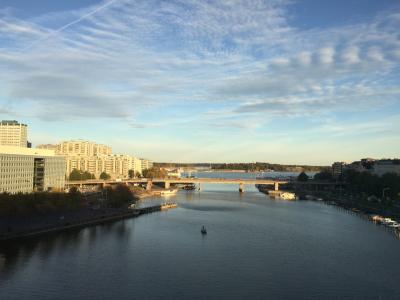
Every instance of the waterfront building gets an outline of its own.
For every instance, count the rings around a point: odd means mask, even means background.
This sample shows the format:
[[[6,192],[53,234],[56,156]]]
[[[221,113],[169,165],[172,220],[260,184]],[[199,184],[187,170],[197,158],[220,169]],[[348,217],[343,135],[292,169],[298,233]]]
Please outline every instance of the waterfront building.
[[[400,175],[400,159],[382,159],[375,162],[373,166],[373,173],[379,176],[381,176],[386,173],[395,173]]]
[[[334,179],[340,178],[343,173],[344,170],[346,166],[346,163],[344,162],[334,162],[332,165],[332,175]]]
[[[384,175],[386,173],[393,173],[400,174],[400,159],[380,159],[378,160],[370,158],[364,158],[359,161],[355,161],[347,165],[344,163],[342,170],[350,169],[359,172],[368,172],[380,176]],[[333,175],[335,172],[339,172],[340,163],[334,163],[332,167]],[[336,178],[338,177],[333,176]]]
[[[129,177],[129,171],[133,170],[134,174],[142,174],[142,170],[152,166],[152,162],[148,160],[144,160],[130,155],[120,154],[113,154],[110,146],[100,144],[84,140],[71,140],[69,141],[63,141],[60,143],[55,145],[49,144],[39,145],[38,148],[43,149],[49,149],[54,150],[56,154],[64,157],[66,162],[65,167],[65,172],[67,179],[74,169],[84,172],[88,172],[99,178],[101,173],[105,172],[110,175],[112,179],[124,179]]]
[[[95,143],[93,142],[82,140],[73,140],[69,141],[64,141],[57,145],[56,153],[62,155],[79,156],[83,156],[90,157],[95,156],[108,155],[112,154],[112,150],[110,146]]]
[[[142,165],[142,160],[136,157],[134,157],[133,164],[133,168],[135,176],[138,172],[141,176],[142,174],[142,170],[143,172]]]
[[[141,168],[142,170],[149,169],[153,167],[153,162],[151,160],[145,159],[141,158],[143,159],[139,159],[141,160]]]
[[[5,146],[9,146],[26,147],[28,146],[27,135],[27,124],[22,124],[15,120],[4,120],[0,122],[0,145]]]
[[[9,146],[0,146],[0,192],[17,193],[27,193],[35,191],[63,190],[65,185],[65,159],[61,156],[56,156],[53,150],[39,149],[34,149],[25,147]]]

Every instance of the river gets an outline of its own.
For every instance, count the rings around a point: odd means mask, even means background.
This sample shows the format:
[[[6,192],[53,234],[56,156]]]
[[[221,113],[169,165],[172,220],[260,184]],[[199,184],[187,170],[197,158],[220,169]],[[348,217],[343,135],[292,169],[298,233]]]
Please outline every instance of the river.
[[[238,185],[204,185],[201,191],[181,192],[168,199],[178,202],[178,208],[103,225],[40,237],[20,242],[0,245],[0,299],[241,299],[400,299],[400,242],[390,233],[368,221],[337,207],[309,201],[298,201],[290,202],[272,199],[247,185],[243,194],[238,193]],[[208,233],[205,237],[199,233],[202,225],[206,226]],[[161,201],[155,198],[144,200],[148,203]],[[222,177],[234,176],[223,174]]]

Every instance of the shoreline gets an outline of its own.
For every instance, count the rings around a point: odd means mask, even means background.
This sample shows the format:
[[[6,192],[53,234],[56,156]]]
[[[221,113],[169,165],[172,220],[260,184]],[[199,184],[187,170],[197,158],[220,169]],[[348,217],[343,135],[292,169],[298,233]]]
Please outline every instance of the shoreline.
[[[18,240],[23,238],[27,238],[39,236],[47,234],[70,230],[73,229],[83,228],[101,224],[136,217],[140,215],[149,213],[158,212],[172,208],[178,207],[175,204],[167,203],[164,204],[149,206],[141,208],[129,209],[125,209],[119,212],[111,211],[111,213],[106,211],[102,210],[102,214],[91,218],[89,217],[83,220],[79,220],[72,222],[65,222],[64,224],[58,225],[55,224],[31,230],[27,230],[14,233],[6,234],[0,234],[0,243],[3,242]]]

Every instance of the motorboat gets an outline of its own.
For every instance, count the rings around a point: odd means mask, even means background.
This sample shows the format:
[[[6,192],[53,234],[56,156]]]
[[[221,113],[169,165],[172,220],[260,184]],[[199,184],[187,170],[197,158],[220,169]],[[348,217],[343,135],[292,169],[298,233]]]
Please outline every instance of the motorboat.
[[[164,190],[163,190],[159,193],[162,195],[173,195],[177,193],[178,191],[178,189],[166,189]]]
[[[280,194],[280,198],[284,199],[285,200],[294,200],[296,199],[296,195],[293,193],[285,192]]]

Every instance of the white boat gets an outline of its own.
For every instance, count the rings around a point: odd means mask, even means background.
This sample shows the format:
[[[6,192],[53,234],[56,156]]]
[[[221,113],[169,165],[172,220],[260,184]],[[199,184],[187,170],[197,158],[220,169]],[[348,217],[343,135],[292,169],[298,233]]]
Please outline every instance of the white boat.
[[[285,200],[292,200],[296,199],[296,195],[293,193],[287,192],[282,193],[280,194],[280,198],[284,199]]]
[[[169,189],[161,191],[161,195],[173,195],[177,193],[178,191],[178,189]]]

